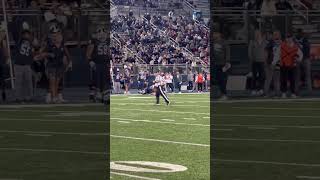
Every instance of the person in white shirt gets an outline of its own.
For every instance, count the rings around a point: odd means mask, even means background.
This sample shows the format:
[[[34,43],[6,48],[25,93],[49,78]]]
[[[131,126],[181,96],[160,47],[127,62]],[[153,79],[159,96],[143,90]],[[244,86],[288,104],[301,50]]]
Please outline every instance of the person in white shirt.
[[[167,105],[171,104],[169,99],[165,93],[163,89],[164,84],[165,86],[165,81],[164,74],[159,72],[154,74],[156,75],[154,82],[154,86],[156,91],[156,104],[159,105],[160,96],[162,96],[164,99]]]
[[[171,73],[169,73],[171,72],[167,73],[165,77],[166,77],[166,85],[168,91],[170,88],[171,92],[174,92],[173,79],[173,77]]]

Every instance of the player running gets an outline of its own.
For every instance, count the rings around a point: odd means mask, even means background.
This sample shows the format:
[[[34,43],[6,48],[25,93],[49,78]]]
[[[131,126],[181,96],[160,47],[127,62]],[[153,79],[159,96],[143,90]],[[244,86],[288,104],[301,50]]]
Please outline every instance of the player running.
[[[171,104],[169,99],[165,93],[163,89],[164,89],[164,85],[166,84],[165,81],[164,74],[159,72],[160,73],[156,73],[156,77],[154,81],[154,85],[156,93],[156,104],[159,105],[159,99],[160,95],[163,97],[167,105]]]

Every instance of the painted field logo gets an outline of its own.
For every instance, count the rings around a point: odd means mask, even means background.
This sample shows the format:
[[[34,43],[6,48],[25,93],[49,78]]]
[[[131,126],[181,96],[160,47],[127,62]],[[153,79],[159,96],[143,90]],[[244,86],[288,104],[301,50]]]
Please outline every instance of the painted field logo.
[[[184,166],[166,163],[157,162],[141,161],[115,161],[117,162],[112,162],[110,163],[111,167],[110,166],[111,170],[122,171],[131,172],[135,172],[154,173],[169,173],[186,171],[188,169]]]

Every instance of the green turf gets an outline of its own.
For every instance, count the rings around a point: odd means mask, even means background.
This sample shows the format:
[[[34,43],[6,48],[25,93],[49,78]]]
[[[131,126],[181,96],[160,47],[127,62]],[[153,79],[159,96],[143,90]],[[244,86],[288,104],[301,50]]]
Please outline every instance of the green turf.
[[[320,160],[319,156],[320,148],[320,110],[320,102],[261,102],[259,103],[247,102],[245,103],[215,103],[214,128],[228,128],[233,130],[228,132],[218,131],[213,131],[212,141],[215,146],[215,153],[212,157],[213,159],[214,179],[221,180],[293,180],[301,176],[307,177],[301,179],[316,178],[320,176]]]
[[[107,163],[105,151],[106,147],[106,130],[107,124],[104,106],[100,105],[77,107],[48,107],[44,106],[17,108],[13,106],[0,107],[0,179],[41,180],[77,180],[100,179],[105,176]],[[100,135],[96,133],[105,133]],[[91,115],[84,115],[88,113]],[[76,114],[82,114],[81,116]]]
[[[168,95],[173,104],[166,106],[164,102],[159,106],[154,105],[155,101],[155,96],[113,96],[111,99],[111,135],[132,138],[143,138],[138,140],[134,139],[111,137],[111,161],[145,161],[169,163],[188,167],[187,171],[170,173],[155,173],[133,172],[120,171],[112,168],[112,172],[124,173],[131,175],[156,179],[169,180],[205,180],[210,179],[209,167],[210,137],[209,127],[210,117],[209,94],[189,95],[177,95]],[[121,180],[136,179],[121,175],[112,174],[112,179]],[[172,142],[193,143],[191,144],[176,144]],[[156,140],[170,141],[168,142],[160,142]],[[194,144],[200,144],[205,146],[199,146]]]

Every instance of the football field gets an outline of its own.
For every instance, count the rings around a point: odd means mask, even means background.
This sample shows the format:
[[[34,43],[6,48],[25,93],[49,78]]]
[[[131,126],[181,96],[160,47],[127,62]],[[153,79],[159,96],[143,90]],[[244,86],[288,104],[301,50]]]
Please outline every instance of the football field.
[[[111,96],[111,158],[111,178],[117,180],[141,179],[154,180],[206,180],[210,179],[210,154],[210,109],[209,94],[170,94],[169,97],[172,102],[168,107],[161,98],[161,105],[155,106],[155,96],[146,95],[132,96]],[[219,130],[224,132],[224,128]]]
[[[213,169],[215,170],[214,179],[221,180],[298,180],[320,179],[320,159],[319,155],[320,149],[320,104],[319,100],[305,99],[307,100],[256,100],[232,101],[221,103],[215,103],[214,128],[230,129],[230,131],[214,131],[212,139],[215,149],[215,153],[212,157],[214,162]]]
[[[106,175],[106,166],[107,168],[106,155],[107,123],[106,118],[107,114],[103,105],[97,104],[86,105],[86,104],[72,105],[0,105],[0,180],[77,180],[100,179]]]

